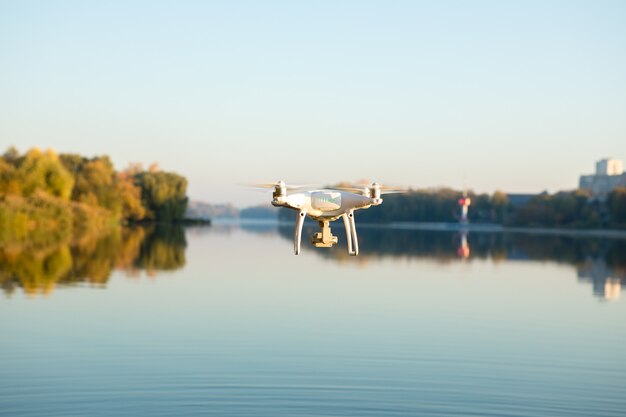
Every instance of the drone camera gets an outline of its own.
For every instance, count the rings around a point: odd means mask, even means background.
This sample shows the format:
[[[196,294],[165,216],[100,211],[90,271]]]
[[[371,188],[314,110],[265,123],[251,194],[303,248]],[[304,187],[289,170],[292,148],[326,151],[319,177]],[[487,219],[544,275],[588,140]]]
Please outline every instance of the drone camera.
[[[311,243],[316,247],[331,247],[339,242],[337,236],[332,235],[328,222],[319,222],[322,229],[322,231],[314,234],[311,238]]]
[[[329,238],[325,238],[322,232],[316,232],[311,238],[311,243],[316,247],[331,247],[336,244],[338,243],[338,237],[333,235],[332,234]]]

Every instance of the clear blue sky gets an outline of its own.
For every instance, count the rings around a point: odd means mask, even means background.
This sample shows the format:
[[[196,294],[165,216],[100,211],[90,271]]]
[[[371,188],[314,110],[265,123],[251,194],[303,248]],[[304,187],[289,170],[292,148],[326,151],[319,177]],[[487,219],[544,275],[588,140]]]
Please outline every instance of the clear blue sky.
[[[323,183],[366,178],[399,185],[470,187],[478,191],[534,192],[575,188],[579,174],[593,172],[595,160],[608,155],[626,160],[626,1],[318,1],[314,2],[232,1],[0,1],[0,147],[16,146],[21,150],[34,146],[90,155],[109,154],[120,169],[132,161],[159,162],[163,169],[176,171],[188,177],[191,198],[244,205],[263,201],[264,196],[236,186],[240,183],[278,180]]]

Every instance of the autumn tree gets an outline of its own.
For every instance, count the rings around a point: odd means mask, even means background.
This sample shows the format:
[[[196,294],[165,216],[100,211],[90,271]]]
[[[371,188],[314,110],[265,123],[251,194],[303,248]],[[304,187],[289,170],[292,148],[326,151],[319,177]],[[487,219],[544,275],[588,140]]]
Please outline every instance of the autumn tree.
[[[55,152],[51,150],[43,152],[35,148],[28,151],[25,156],[14,160],[15,167],[14,180],[19,181],[19,190],[13,190],[24,196],[28,196],[39,190],[49,194],[66,200],[70,198],[74,183],[72,176],[66,169],[59,159]]]
[[[17,178],[16,174],[16,170],[15,166],[6,160],[2,157],[0,157],[0,195],[13,194],[19,194],[21,189],[20,183]]]
[[[146,211],[141,199],[142,195],[141,190],[134,182],[134,177],[125,172],[121,172],[116,176],[115,184],[116,192],[121,205],[121,218],[136,221],[144,219]]]
[[[85,203],[94,206],[104,207],[112,213],[114,217],[123,219],[136,220],[143,219],[145,212],[141,202],[141,191],[134,183],[132,176],[124,172],[117,174],[109,157],[104,156],[88,159],[78,155],[66,154],[60,157],[68,170],[74,174],[75,184],[72,195],[73,200]]]
[[[142,203],[146,210],[146,218],[161,221],[175,221],[183,219],[186,209],[188,200],[186,196],[187,180],[183,177],[174,173],[158,171],[154,172],[145,171],[137,174],[134,176],[135,184],[141,189]]]

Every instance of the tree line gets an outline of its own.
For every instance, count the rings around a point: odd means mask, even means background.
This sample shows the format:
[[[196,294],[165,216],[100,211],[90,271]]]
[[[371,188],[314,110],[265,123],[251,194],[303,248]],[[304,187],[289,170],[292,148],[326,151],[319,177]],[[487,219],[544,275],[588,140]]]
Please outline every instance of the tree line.
[[[19,239],[25,235],[52,233],[66,233],[83,229],[98,229],[113,224],[144,221],[175,222],[183,218],[188,200],[186,194],[187,180],[178,174],[161,171],[155,164],[145,171],[140,165],[133,165],[122,171],[116,171],[108,156],[87,157],[75,154],[57,154],[52,150],[42,151],[35,148],[21,154],[14,148],[10,148],[0,158],[0,243],[5,238]]]
[[[557,192],[553,194],[543,193],[528,198],[523,202],[512,202],[508,194],[497,190],[493,195],[469,193],[472,202],[468,215],[469,221],[473,223],[494,223],[507,226],[522,227],[602,228],[626,228],[626,188],[618,188],[609,194],[608,199],[603,202],[593,198],[587,191],[581,190]],[[417,190],[408,193],[385,196],[385,210],[366,210],[359,214],[359,220],[374,222],[409,221],[418,222],[448,222],[458,220],[460,215],[458,200],[462,193],[451,189]]]
[[[514,201],[513,196],[501,191],[497,191],[491,195],[469,192],[467,196],[471,199],[468,216],[470,223],[492,223],[515,227],[601,228],[626,228],[626,188],[617,188],[610,193],[605,202],[594,199],[587,191],[581,190],[559,192],[554,194],[544,193],[533,196],[529,196],[522,201]],[[411,190],[407,193],[385,195],[383,207],[376,207],[358,211],[356,215],[359,222],[374,223],[407,222],[451,222],[458,221],[460,217],[459,199],[464,194],[460,191],[447,188],[440,189],[423,189]],[[281,220],[291,220],[294,214],[287,210],[283,210],[278,213]]]

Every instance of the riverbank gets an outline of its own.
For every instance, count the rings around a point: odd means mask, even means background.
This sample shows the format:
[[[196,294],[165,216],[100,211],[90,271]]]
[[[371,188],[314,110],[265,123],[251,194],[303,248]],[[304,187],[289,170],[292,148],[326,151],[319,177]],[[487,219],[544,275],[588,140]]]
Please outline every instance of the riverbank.
[[[626,230],[616,229],[577,229],[526,227],[509,227],[496,224],[481,223],[471,224],[464,224],[452,222],[407,222],[373,223],[359,222],[357,218],[357,230],[361,228],[386,228],[408,230],[416,230],[450,232],[495,233],[518,233],[538,235],[556,235],[578,237],[599,237],[621,239],[626,239]],[[237,223],[249,225],[262,225],[293,226],[294,222],[280,219],[275,221],[271,220],[251,220],[242,219],[224,222],[217,222],[220,224]],[[330,225],[334,229],[338,227],[343,228],[342,222],[336,222]],[[307,223],[314,224],[316,223],[308,218]]]
[[[575,229],[553,228],[515,227],[509,227],[496,224],[472,224],[450,223],[431,223],[409,222],[394,222],[383,226],[389,228],[422,230],[435,231],[447,231],[485,233],[520,233],[540,235],[554,235],[590,237],[604,237],[611,238],[626,239],[626,230],[608,229]],[[361,224],[362,227],[382,226],[384,225]]]

